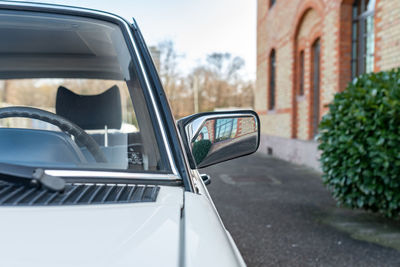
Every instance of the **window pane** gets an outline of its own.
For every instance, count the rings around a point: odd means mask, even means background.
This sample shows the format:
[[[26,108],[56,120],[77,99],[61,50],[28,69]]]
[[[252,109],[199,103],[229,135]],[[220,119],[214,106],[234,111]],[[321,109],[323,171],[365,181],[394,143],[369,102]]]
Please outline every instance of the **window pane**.
[[[366,7],[367,11],[366,9],[367,13],[369,11],[373,11],[375,7],[375,2],[377,1],[373,0],[369,0],[367,4],[367,9]]]
[[[216,123],[216,129],[215,142],[217,142],[225,140],[231,138],[236,134],[236,129],[237,119],[229,118],[225,119],[218,119]]]
[[[358,31],[357,29],[358,25],[356,21],[354,24],[353,22],[352,29],[352,40],[355,41],[357,40]]]
[[[359,0],[354,2],[353,9],[353,14],[352,37],[353,42],[352,45],[352,78],[358,75],[360,75],[366,72],[372,72],[374,68],[374,14],[375,0]]]
[[[357,53],[358,55],[357,50],[358,49],[357,46],[358,46],[357,42],[353,42],[352,45],[352,60],[356,60],[357,58]]]
[[[270,64],[269,71],[270,69],[269,78],[269,110],[270,110],[274,109],[275,105],[275,77],[276,67],[275,50],[272,50],[272,51],[270,55]]]
[[[353,77],[357,76],[357,61],[352,61],[351,63],[352,77],[355,78]]]
[[[366,60],[365,64],[366,68],[366,72],[372,72],[374,68],[374,20],[373,16],[368,16],[366,20],[367,31],[366,40],[366,51],[365,60]]]
[[[300,60],[299,64],[300,68],[299,75],[300,75],[299,80],[299,93],[300,95],[304,95],[304,51],[301,51],[300,54]]]
[[[353,7],[353,13],[352,11],[353,20],[356,20],[358,16],[358,8],[357,4],[354,4]]]

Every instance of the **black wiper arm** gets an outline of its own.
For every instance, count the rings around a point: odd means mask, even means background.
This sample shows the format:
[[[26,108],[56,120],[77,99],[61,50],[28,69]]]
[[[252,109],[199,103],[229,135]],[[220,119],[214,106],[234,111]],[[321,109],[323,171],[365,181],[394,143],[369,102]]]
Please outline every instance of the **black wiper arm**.
[[[5,163],[0,163],[0,180],[6,181],[12,183],[20,184],[30,186],[41,186],[49,190],[54,191],[63,191],[65,188],[65,183],[64,179],[56,176],[52,176],[45,174],[44,169],[25,166],[17,165]]]

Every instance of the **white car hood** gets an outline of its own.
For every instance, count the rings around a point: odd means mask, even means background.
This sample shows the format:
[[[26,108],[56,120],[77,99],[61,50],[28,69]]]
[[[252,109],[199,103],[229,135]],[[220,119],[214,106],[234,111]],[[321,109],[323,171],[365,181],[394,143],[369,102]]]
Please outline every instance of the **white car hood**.
[[[161,187],[156,203],[108,204],[96,205],[42,207],[0,207],[0,266],[38,266],[42,267],[73,266],[178,266],[179,260],[180,222],[180,212],[183,200],[183,189],[175,187]]]

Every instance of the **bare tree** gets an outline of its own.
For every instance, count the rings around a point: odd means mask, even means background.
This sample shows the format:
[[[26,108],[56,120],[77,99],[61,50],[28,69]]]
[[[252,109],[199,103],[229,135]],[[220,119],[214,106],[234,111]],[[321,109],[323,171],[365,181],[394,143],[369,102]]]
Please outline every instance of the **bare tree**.
[[[253,90],[251,84],[243,81],[240,76],[240,72],[243,68],[245,63],[243,59],[239,57],[234,57],[228,53],[213,53],[208,55],[206,61],[209,64],[196,68],[192,75],[198,75],[198,80],[202,81],[201,92],[201,111],[212,110],[215,108],[238,107],[247,106],[252,106],[252,102],[246,97],[246,101],[242,101],[241,98],[243,93],[250,94],[252,95]]]
[[[177,53],[175,49],[174,44],[170,39],[166,41],[162,42],[158,45],[158,49],[160,52],[160,70],[159,74],[166,94],[170,103],[171,108],[173,113],[175,117],[180,117],[185,116],[193,112],[193,107],[192,92],[190,82],[187,78],[182,76],[177,69],[180,58],[184,57]]]
[[[163,83],[164,89],[169,97],[175,97],[176,93],[176,89],[179,78],[179,74],[177,70],[178,60],[180,56],[175,52],[174,43],[170,40],[161,42],[158,46],[158,50],[160,51],[160,76]]]
[[[178,67],[180,56],[176,51],[172,41],[164,41],[158,45],[160,56],[161,65],[160,70],[160,76],[173,113],[175,117],[180,117],[188,115],[194,112],[197,106],[199,112],[211,111],[217,108],[240,107],[253,107],[253,97],[254,83],[251,81],[244,81],[241,77],[241,70],[245,67],[245,62],[241,57],[233,56],[229,53],[213,53],[207,56],[205,60],[206,64],[201,64],[193,69],[188,75],[184,76],[178,72]]]

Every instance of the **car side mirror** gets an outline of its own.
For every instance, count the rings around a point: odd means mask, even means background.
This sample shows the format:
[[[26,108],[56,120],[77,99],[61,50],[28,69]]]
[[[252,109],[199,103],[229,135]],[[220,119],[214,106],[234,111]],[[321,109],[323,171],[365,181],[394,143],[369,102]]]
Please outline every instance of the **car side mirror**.
[[[203,168],[218,163],[253,153],[258,149],[260,138],[260,124],[258,115],[254,111],[248,110],[237,110],[239,111],[216,112],[199,113],[180,119],[177,124],[184,144],[191,168]]]

